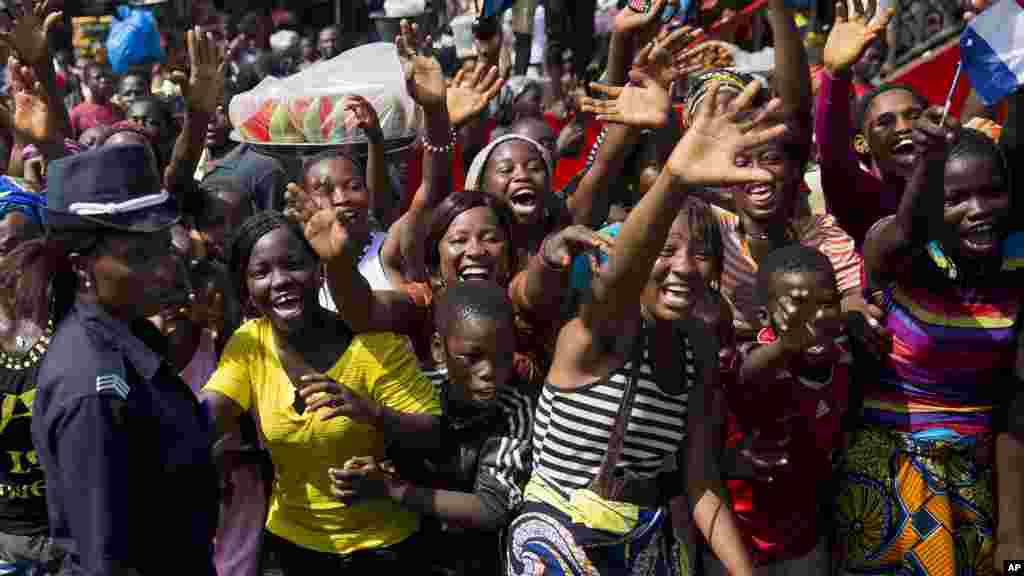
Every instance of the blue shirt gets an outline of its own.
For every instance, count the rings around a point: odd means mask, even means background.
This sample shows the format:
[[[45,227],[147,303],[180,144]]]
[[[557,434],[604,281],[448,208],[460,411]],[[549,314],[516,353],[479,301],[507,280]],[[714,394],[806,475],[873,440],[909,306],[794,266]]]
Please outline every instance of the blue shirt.
[[[47,499],[51,536],[69,552],[71,575],[104,576],[117,573],[117,568],[132,568],[143,574],[214,576],[212,545],[217,519],[217,481],[211,457],[211,431],[192,392],[155,350],[163,349],[162,336],[144,319],[127,326],[96,306],[77,303],[57,329],[38,374],[38,389],[33,408],[32,436],[47,480]]]

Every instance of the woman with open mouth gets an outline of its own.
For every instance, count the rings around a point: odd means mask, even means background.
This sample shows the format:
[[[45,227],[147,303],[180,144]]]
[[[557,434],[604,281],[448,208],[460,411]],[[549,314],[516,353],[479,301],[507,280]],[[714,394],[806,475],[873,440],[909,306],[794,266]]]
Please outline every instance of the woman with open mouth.
[[[914,141],[921,153],[896,214],[882,219],[869,230],[864,246],[866,275],[875,300],[882,302],[893,341],[892,352],[883,358],[875,376],[865,380],[862,414],[841,467],[836,516],[840,572],[884,575],[910,569],[922,574],[995,573],[1021,549],[1020,533],[1024,515],[1020,512],[1021,456],[1019,407],[1021,402],[1019,319],[1022,299],[1018,240],[1008,234],[1011,209],[1010,171],[996,144],[979,131],[947,129],[929,115],[915,124]]]

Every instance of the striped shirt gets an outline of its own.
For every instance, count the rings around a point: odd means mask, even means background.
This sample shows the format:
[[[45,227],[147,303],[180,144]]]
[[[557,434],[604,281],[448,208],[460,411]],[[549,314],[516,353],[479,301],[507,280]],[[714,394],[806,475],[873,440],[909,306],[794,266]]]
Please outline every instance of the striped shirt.
[[[633,372],[633,361],[631,360],[606,379],[571,391],[561,391],[549,383],[545,384],[537,408],[534,427],[534,470],[554,486],[567,490],[586,488],[596,476],[606,452],[626,386]],[[684,336],[681,352],[684,358],[685,391],[677,395],[665,394],[657,385],[647,345],[644,349],[641,364],[637,373],[635,399],[628,421],[621,458],[616,467],[625,471],[628,477],[653,478],[661,472],[675,469],[675,455],[685,441],[688,396],[695,379],[694,352],[688,341]]]
[[[903,432],[952,431],[963,436],[990,432],[995,414],[1012,385],[1023,290],[1020,254],[1024,253],[1024,235],[1018,234],[1009,238],[1004,246],[1003,270],[978,286],[970,288],[947,278],[948,260],[941,251],[918,254],[904,272],[883,290],[887,326],[893,333],[893,346],[877,382],[870,382],[865,388],[864,421]]]
[[[732,303],[737,338],[745,340],[751,339],[760,327],[757,317],[757,311],[760,305],[756,287],[758,266],[751,255],[744,239],[738,228],[740,218],[734,213],[712,206],[713,211],[719,223],[723,243],[724,263],[721,281],[722,294]],[[794,230],[795,240],[801,244],[821,251],[832,263],[840,293],[844,294],[861,289],[861,258],[855,251],[853,239],[841,229],[832,215],[814,214],[800,224],[800,228]]]

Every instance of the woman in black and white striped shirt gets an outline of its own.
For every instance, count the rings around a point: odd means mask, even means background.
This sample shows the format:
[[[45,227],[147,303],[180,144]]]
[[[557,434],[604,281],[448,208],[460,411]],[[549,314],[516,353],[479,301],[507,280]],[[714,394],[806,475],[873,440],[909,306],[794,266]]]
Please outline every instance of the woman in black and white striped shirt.
[[[680,139],[659,178],[624,222],[607,262],[596,269],[590,298],[559,334],[554,361],[538,405],[534,434],[534,472],[526,490],[523,514],[511,524],[509,542],[509,574],[605,575],[639,573],[672,576],[690,571],[669,529],[689,525],[688,497],[697,524],[732,575],[750,575],[752,567],[732,515],[723,499],[715,439],[723,436],[712,395],[718,375],[719,331],[731,327],[731,314],[712,286],[721,270],[721,238],[707,205],[687,197],[694,187],[771,180],[773,175],[762,170],[736,167],[736,156],[746,149],[781,135],[786,129],[742,122],[759,88],[755,82],[727,106],[718,107],[717,86],[702,107],[692,128]],[[667,91],[644,74],[633,72],[640,85],[610,90],[617,100],[588,104],[606,119],[634,127],[666,124],[669,100]],[[685,477],[677,464],[685,462]]]

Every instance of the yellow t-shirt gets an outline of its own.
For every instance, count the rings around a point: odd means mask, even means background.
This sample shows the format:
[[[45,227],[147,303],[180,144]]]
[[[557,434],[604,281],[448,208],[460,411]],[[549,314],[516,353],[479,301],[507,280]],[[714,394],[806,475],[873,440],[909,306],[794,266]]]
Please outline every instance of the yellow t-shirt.
[[[363,501],[348,507],[331,496],[328,470],[356,456],[384,456],[386,437],[383,432],[343,417],[325,421],[316,413],[297,413],[293,407],[296,392],[278,357],[270,324],[265,318],[247,322],[231,337],[216,371],[206,387],[235,400],[246,412],[254,405],[276,473],[266,527],[270,532],[301,547],[328,553],[346,554],[360,549],[385,547],[402,541],[417,531],[420,517],[389,500]],[[391,333],[357,334],[341,357],[327,374],[338,382],[394,410],[403,412],[441,414],[438,392],[420,372],[408,341]]]

